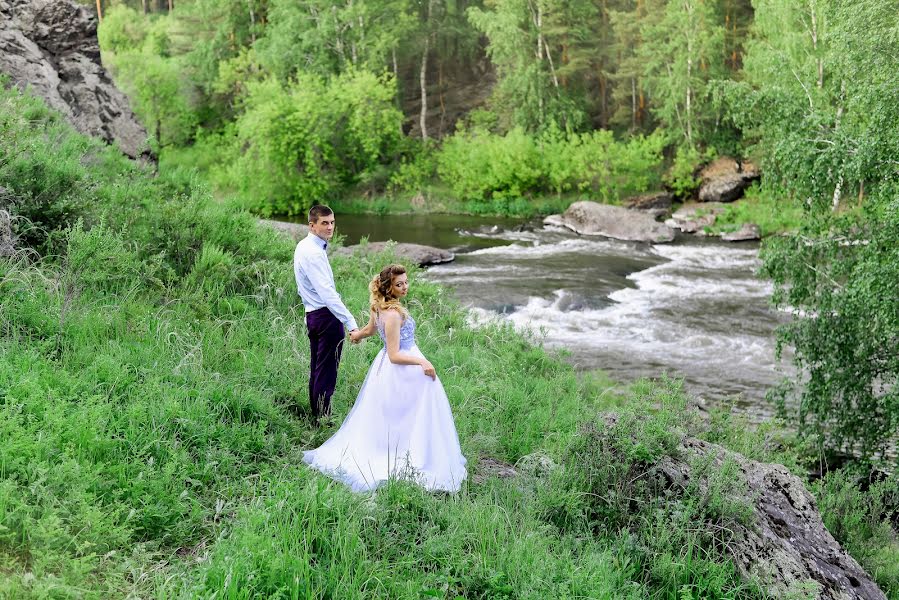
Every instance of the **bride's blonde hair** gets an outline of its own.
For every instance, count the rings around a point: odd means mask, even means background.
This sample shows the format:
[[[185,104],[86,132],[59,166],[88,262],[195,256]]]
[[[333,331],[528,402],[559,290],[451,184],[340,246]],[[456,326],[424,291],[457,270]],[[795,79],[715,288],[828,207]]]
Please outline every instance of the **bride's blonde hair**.
[[[406,273],[406,269],[402,265],[392,264],[383,268],[380,273],[372,279],[369,286],[370,296],[370,305],[371,309],[379,312],[384,310],[395,309],[405,317],[409,315],[405,308],[400,302],[398,298],[393,297],[390,292],[393,282],[393,278]]]

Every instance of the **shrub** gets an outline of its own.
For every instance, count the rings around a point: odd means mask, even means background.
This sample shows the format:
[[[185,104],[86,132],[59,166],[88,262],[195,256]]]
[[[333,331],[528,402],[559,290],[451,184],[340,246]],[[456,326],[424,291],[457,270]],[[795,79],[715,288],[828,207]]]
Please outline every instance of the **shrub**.
[[[899,594],[899,517],[899,477],[894,473],[892,477],[873,483],[848,469],[839,471],[834,471],[815,483],[812,489],[815,496],[825,524],[831,533],[877,582],[889,598]]]
[[[316,201],[322,201],[345,187],[375,174],[383,161],[388,161],[398,149],[402,115],[394,105],[395,83],[388,75],[380,77],[364,72],[351,72],[328,81],[316,76],[302,74],[286,87],[273,78],[249,84],[243,112],[237,119],[235,139],[237,158],[230,172],[230,181],[246,200],[246,205],[264,213],[301,214]]]
[[[597,200],[613,202],[625,194],[645,191],[656,182],[664,139],[662,135],[638,136],[625,143],[616,141],[611,132],[602,130],[583,134],[565,134],[556,128],[551,128],[536,138],[520,129],[514,129],[504,135],[496,135],[481,129],[469,131],[462,129],[446,141],[438,154],[438,173],[461,199],[476,202],[490,202],[497,206],[528,195],[543,193],[589,192]]]

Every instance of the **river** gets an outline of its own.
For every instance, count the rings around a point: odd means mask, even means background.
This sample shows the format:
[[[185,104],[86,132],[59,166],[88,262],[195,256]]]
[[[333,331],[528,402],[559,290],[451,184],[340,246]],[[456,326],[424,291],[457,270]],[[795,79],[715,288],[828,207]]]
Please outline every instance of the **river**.
[[[338,215],[337,230],[349,245],[366,236],[372,241],[391,239],[446,248],[458,253],[454,262],[429,268],[423,277],[450,287],[457,298],[480,318],[502,318],[539,332],[546,347],[567,349],[566,359],[581,369],[602,369],[621,382],[666,373],[683,378],[687,389],[696,396],[715,403],[731,402],[753,420],[764,420],[772,411],[765,399],[766,391],[790,371],[789,361],[775,362],[775,329],[786,317],[769,307],[771,284],[755,275],[759,266],[758,243],[729,243],[683,235],[673,243],[653,245],[580,236],[566,230],[518,220],[444,215]]]

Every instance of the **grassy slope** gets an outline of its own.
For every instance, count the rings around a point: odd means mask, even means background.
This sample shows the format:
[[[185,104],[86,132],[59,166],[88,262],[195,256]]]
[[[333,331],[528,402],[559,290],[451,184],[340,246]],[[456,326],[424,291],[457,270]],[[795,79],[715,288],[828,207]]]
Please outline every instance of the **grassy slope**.
[[[23,200],[18,206],[44,229],[20,229],[43,254],[25,253],[0,263],[0,597],[212,597],[381,598],[761,597],[754,585],[740,582],[721,552],[720,525],[736,515],[695,512],[707,499],[685,504],[658,501],[630,487],[632,475],[672,449],[691,425],[681,392],[669,384],[639,388],[623,400],[600,378],[583,378],[508,327],[469,328],[465,313],[439,287],[415,281],[410,306],[418,321],[421,347],[437,366],[451,399],[464,451],[475,467],[484,455],[511,462],[533,452],[544,453],[563,467],[549,474],[470,485],[455,498],[428,494],[405,484],[392,484],[374,496],[357,496],[298,465],[301,450],[319,444],[330,434],[292,416],[286,405],[304,396],[307,348],[290,266],[291,244],[256,226],[252,217],[211,201],[201,184],[181,172],[157,178],[71,130],[37,101],[0,91],[0,184]],[[352,310],[364,312],[367,280],[390,256],[332,261],[340,289]],[[346,351],[334,404],[339,418],[349,409],[377,347],[371,342]],[[579,424],[591,421],[598,410],[618,404],[627,416],[604,449],[586,448]],[[695,430],[767,460],[775,456],[773,446],[721,422]],[[636,504],[608,501],[596,491],[619,489]],[[701,526],[683,528],[685,513]]]

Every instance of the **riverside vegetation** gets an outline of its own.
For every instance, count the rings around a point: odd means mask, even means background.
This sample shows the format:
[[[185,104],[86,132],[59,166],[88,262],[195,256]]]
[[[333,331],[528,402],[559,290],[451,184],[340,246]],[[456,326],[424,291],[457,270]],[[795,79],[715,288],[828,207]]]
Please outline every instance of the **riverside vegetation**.
[[[899,169],[899,64],[893,51],[899,19],[894,1],[782,0],[481,0],[447,1],[365,0],[338,6],[323,0],[182,0],[173,11],[145,14],[135,0],[110,0],[98,33],[105,60],[153,135],[163,170],[194,164],[218,193],[257,213],[300,213],[316,200],[345,197],[345,209],[402,210],[435,200],[439,209],[526,215],[556,211],[581,196],[613,203],[632,193],[665,186],[681,199],[696,191],[696,166],[722,153],[753,159],[764,175],[760,186],[718,218],[716,231],[730,231],[749,219],[773,237],[763,246],[764,272],[775,283],[774,303],[794,317],[780,334],[808,380],[787,383],[772,393],[783,412],[822,453],[832,450],[894,465],[899,432]]]
[[[463,447],[475,469],[488,458],[515,463],[527,455],[548,456],[558,468],[526,469],[517,479],[473,481],[457,496],[430,495],[413,486],[394,482],[374,496],[358,496],[300,466],[300,450],[320,443],[328,434],[291,415],[288,405],[305,396],[302,365],[307,353],[290,265],[291,245],[231,204],[212,201],[208,189],[189,171],[173,171],[157,177],[94,140],[79,135],[39,101],[9,89],[0,92],[0,182],[18,249],[0,265],[0,597],[182,597],[499,598],[632,597],[636,598],[765,597],[756,583],[741,580],[727,557],[728,523],[745,519],[745,506],[722,493],[736,482],[727,470],[706,474],[710,485],[675,500],[652,497],[639,477],[689,433],[728,446],[758,460],[782,462],[803,474],[802,452],[771,425],[752,432],[721,411],[710,422],[698,419],[675,381],[647,382],[622,390],[598,375],[582,376],[509,326],[470,327],[462,309],[437,286],[418,281],[410,306],[421,322],[421,347],[438,365],[453,406]],[[814,486],[829,526],[889,593],[899,593],[898,548],[892,526],[899,487],[895,478],[872,484],[864,494],[856,485],[866,478],[832,473]],[[391,256],[332,260],[347,306],[364,311],[368,276]],[[334,401],[339,415],[347,411],[377,348],[370,344],[347,351]],[[620,412],[618,423],[598,448],[588,444],[590,426],[608,408]]]

